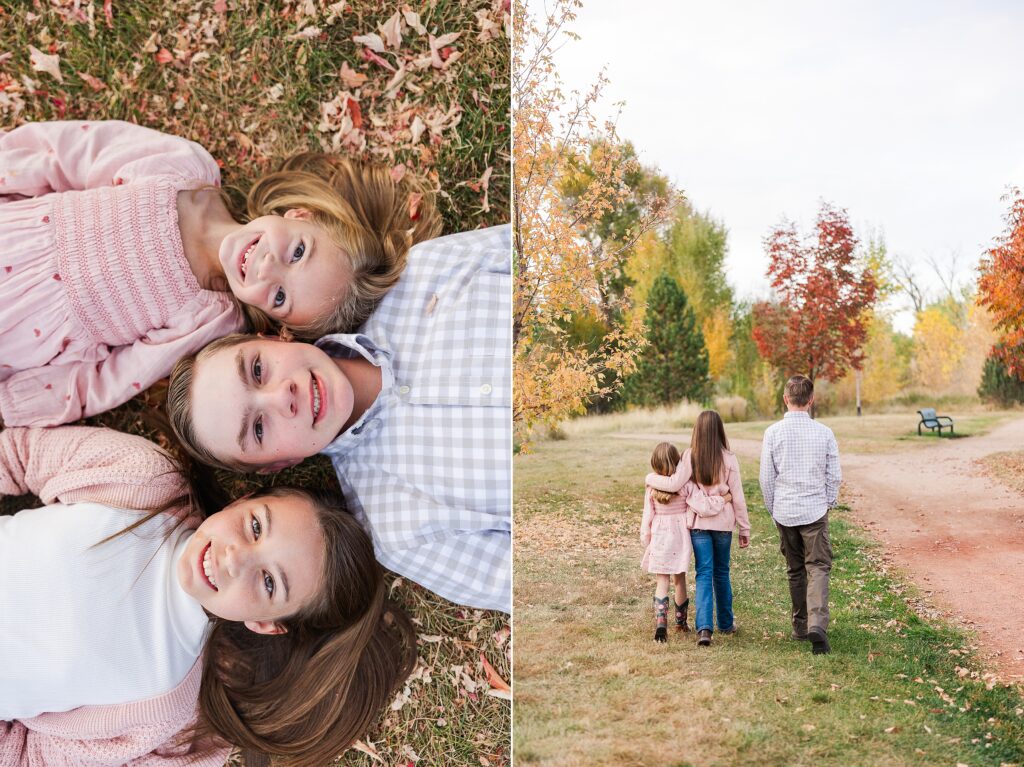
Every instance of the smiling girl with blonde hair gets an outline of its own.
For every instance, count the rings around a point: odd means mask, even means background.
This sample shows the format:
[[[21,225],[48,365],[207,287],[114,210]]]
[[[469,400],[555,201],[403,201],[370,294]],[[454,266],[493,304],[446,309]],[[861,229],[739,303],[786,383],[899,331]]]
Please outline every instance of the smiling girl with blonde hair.
[[[387,169],[314,152],[295,156],[251,186],[244,211],[232,212],[221,189],[219,164],[200,145],[127,122],[29,122],[0,136],[0,424],[44,427],[69,422],[116,407],[169,373],[176,360],[250,323],[259,331],[281,326],[300,338],[354,330],[403,272],[409,247],[438,233],[440,224],[429,195],[411,174],[395,182]]]

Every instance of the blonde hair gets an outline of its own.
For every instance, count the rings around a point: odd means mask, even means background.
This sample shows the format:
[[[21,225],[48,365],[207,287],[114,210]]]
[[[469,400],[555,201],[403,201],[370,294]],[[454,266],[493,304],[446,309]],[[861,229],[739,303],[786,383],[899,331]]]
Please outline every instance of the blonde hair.
[[[674,474],[680,460],[679,450],[671,443],[663,442],[657,445],[651,457],[651,466],[656,473],[666,476],[670,476]],[[655,501],[663,504],[671,501],[677,494],[659,490],[652,489],[652,495]]]
[[[405,267],[409,250],[415,244],[437,236],[441,230],[441,221],[431,193],[423,181],[408,172],[396,183],[387,167],[333,155],[308,152],[295,155],[284,161],[279,169],[258,179],[247,193],[243,218],[247,221],[266,215],[284,215],[289,209],[303,209],[312,214],[311,221],[325,230],[330,239],[346,253],[350,282],[340,290],[339,300],[328,314],[307,325],[284,325],[296,338],[314,340],[328,333],[353,331],[366,320],[389,289],[396,283]],[[253,330],[260,333],[277,328],[281,323],[256,307],[242,303],[241,308]]]
[[[165,405],[170,426],[181,447],[192,457],[207,465],[238,472],[251,472],[262,467],[258,465],[250,465],[222,460],[204,447],[198,440],[192,416],[192,391],[196,364],[221,350],[235,347],[245,342],[256,339],[254,335],[236,333],[215,340],[196,353],[182,358],[175,364],[169,379]]]

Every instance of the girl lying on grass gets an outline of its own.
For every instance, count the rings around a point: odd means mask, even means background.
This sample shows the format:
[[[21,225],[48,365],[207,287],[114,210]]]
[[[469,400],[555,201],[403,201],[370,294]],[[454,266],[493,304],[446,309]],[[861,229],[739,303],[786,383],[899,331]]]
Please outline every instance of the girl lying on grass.
[[[674,601],[676,631],[689,632],[687,613],[689,602],[687,595],[686,578],[692,552],[688,519],[693,509],[701,509],[701,513],[719,513],[732,496],[709,496],[693,483],[685,483],[678,492],[666,492],[647,485],[640,534],[641,543],[645,548],[641,565],[649,573],[656,574],[656,589],[654,597],[655,627],[654,641],[667,642],[668,589],[670,577],[675,580]],[[672,443],[663,442],[656,446],[651,458],[651,466],[658,475],[668,478],[674,475],[681,458],[677,449]]]
[[[415,221],[410,218],[410,192],[419,186],[410,177],[395,184],[388,170],[321,154],[299,154],[253,184],[243,212],[233,213],[220,186],[219,164],[196,143],[124,122],[77,122],[28,123],[0,136],[0,423],[10,426],[64,424],[117,406],[169,373],[175,361],[212,340],[251,325],[257,332],[280,325],[301,338],[352,330],[364,320],[402,272],[410,245],[438,234],[440,223],[428,199],[421,200]]]
[[[0,434],[0,495],[37,494],[47,505],[0,518],[0,615],[4,615],[0,646],[0,765],[58,761],[95,764],[160,764],[163,757],[190,755],[189,764],[223,765],[226,744],[281,757],[286,765],[325,765],[366,731],[410,669],[415,657],[415,638],[407,616],[387,602],[383,577],[369,539],[357,522],[328,496],[288,487],[241,499],[204,518],[180,470],[166,454],[143,438],[89,426],[53,429],[8,429]]]
[[[737,459],[730,450],[723,423],[717,411],[707,410],[698,416],[693,429],[690,448],[685,452],[672,476],[652,472],[647,475],[647,484],[658,491],[679,492],[689,483],[693,488],[687,493],[688,523],[696,570],[696,610],[695,623],[698,635],[698,645],[706,646],[711,643],[716,611],[719,631],[725,634],[734,634],[737,629],[732,608],[733,598],[730,576],[730,555],[733,529],[739,529],[739,548],[747,548],[750,540],[750,528]]]

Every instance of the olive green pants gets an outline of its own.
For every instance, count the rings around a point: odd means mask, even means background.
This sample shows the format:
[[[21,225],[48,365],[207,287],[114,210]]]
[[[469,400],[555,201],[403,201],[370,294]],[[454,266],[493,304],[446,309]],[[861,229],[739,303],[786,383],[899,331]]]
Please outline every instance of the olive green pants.
[[[833,555],[828,532],[828,512],[819,519],[807,525],[786,526],[776,523],[780,536],[780,549],[786,560],[789,586],[792,603],[792,625],[794,634],[804,636],[810,628],[819,628],[823,631],[827,631],[829,620],[828,598],[830,573]]]

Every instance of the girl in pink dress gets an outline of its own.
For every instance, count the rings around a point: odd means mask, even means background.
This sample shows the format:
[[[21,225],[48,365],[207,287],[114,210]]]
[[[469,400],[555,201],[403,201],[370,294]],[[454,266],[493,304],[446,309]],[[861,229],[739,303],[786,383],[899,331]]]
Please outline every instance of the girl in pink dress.
[[[686,576],[692,553],[689,527],[694,508],[714,507],[719,510],[731,499],[731,495],[719,496],[707,496],[695,483],[685,483],[676,492],[664,492],[647,484],[640,536],[645,549],[640,567],[657,576],[654,604],[656,630],[654,638],[656,642],[667,642],[668,589],[670,574],[675,582],[674,600],[676,631],[688,632],[687,613],[689,602],[687,595]],[[681,457],[676,447],[670,443],[664,442],[656,446],[651,458],[651,464],[655,474],[668,478],[675,474]]]
[[[438,233],[438,220],[431,205],[420,205],[416,221],[411,220],[407,183],[395,184],[386,170],[316,154],[298,155],[255,183],[248,195],[244,224],[234,219],[223,198],[218,164],[199,144],[125,122],[80,122],[28,123],[0,136],[0,424],[45,426],[69,422],[116,407],[169,373],[177,359],[245,326],[247,317],[257,331],[281,326],[302,337],[353,330],[401,275],[409,246]]]

